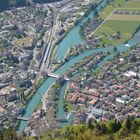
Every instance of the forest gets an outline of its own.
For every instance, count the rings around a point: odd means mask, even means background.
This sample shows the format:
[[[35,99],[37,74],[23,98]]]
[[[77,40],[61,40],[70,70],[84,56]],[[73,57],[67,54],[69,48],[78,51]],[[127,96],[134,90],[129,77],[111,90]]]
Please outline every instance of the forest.
[[[30,137],[23,133],[22,134],[17,136],[16,132],[11,128],[11,129],[6,129],[0,132],[0,140],[140,140],[140,119],[128,116],[125,120],[121,121],[114,119],[107,122],[101,122],[103,121],[97,122],[93,119],[89,119],[88,123],[86,124],[75,125],[71,126],[67,126],[61,129],[47,131],[42,133],[35,137]]]

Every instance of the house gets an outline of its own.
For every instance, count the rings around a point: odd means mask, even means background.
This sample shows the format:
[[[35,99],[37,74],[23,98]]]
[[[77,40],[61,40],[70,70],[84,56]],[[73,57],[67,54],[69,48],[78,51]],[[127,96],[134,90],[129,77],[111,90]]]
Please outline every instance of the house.
[[[105,112],[101,109],[93,108],[91,112],[96,118],[102,117],[102,116],[104,113]]]
[[[20,62],[26,59],[27,60],[31,60],[33,56],[31,53],[25,54],[24,52],[23,54],[19,56],[19,60]]]
[[[113,35],[112,33],[112,38],[115,39],[119,39],[120,38],[120,34],[118,33],[114,33]]]
[[[7,30],[15,27],[15,25],[11,24],[7,25],[5,25],[1,27],[3,30]]]
[[[92,100],[88,102],[88,104],[93,106],[97,103],[98,99],[99,98],[96,98],[92,99]]]
[[[135,72],[131,71],[127,71],[127,72],[123,74],[127,77],[136,77],[137,75]]]
[[[17,94],[16,93],[12,93],[8,95],[7,94],[7,98],[6,96],[8,102],[12,102],[16,100],[17,100]]]
[[[125,95],[121,95],[123,96],[116,98],[116,103],[120,104],[124,104],[128,103],[130,99],[129,96]]]
[[[86,99],[81,97],[77,99],[77,103],[84,104],[85,104]]]

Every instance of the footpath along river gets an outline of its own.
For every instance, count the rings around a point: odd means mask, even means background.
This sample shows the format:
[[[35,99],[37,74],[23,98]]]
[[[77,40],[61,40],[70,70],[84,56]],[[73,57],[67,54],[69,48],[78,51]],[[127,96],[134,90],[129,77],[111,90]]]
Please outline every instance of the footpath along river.
[[[66,52],[67,52],[68,48],[69,48],[73,45],[80,43],[84,42],[83,41],[79,34],[80,26],[81,25],[85,22],[86,22],[89,17],[91,18],[93,18],[94,12],[93,10],[88,16],[88,17],[84,18],[79,24],[72,29],[62,41],[59,45],[59,46],[56,52],[56,59],[59,61],[63,60]],[[54,78],[48,77],[45,81],[36,92],[32,98],[27,105],[25,112],[25,113],[23,116],[23,117],[30,118],[33,113],[35,109],[39,103],[42,97],[53,83],[57,80]],[[91,55],[92,54],[97,52],[112,51],[113,49],[113,47],[107,47],[105,48],[101,48],[90,50],[88,50],[81,54],[73,58],[55,71],[55,73],[59,74],[63,74],[64,73],[78,62],[84,58]],[[60,118],[62,118],[65,114],[65,113],[62,106],[63,106],[63,100],[65,88],[67,86],[63,86],[60,93],[59,104],[59,108],[57,113],[57,117]],[[140,33],[136,35],[128,42],[131,46],[132,46],[136,45],[140,40]],[[18,132],[22,132],[26,127],[27,126],[27,122],[25,121],[20,121],[19,127],[18,128]],[[113,58],[114,55],[109,55],[99,63],[98,67],[100,67],[109,60]],[[117,47],[120,52],[126,51],[128,49],[123,43],[122,45],[118,45]],[[103,8],[106,4],[106,0],[103,0],[97,8],[100,12],[102,6]]]

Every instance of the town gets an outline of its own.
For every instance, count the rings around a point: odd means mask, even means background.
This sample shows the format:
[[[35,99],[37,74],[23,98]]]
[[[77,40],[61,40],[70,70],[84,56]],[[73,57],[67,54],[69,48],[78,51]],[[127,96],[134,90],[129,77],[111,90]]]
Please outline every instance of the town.
[[[58,42],[63,39],[64,36],[76,22],[89,10],[89,6],[97,3],[91,3],[87,1],[68,1],[66,0],[61,2],[57,2],[53,4],[35,4],[31,6],[24,7],[18,8],[11,8],[11,10],[7,10],[0,13],[0,89],[0,93],[1,100],[0,104],[1,116],[1,121],[0,125],[4,127],[12,126],[12,127],[16,128],[18,124],[18,121],[14,122],[16,121],[18,116],[22,115],[24,113],[26,104],[28,102],[28,98],[36,85],[40,86],[39,85],[42,76],[44,76],[43,73],[46,69],[47,62],[49,57],[52,57],[49,49],[54,49]],[[50,48],[48,44],[51,44]],[[68,8],[70,10],[65,10]],[[40,79],[37,78],[40,76]]]
[[[10,127],[14,128],[19,133],[25,132],[28,136],[36,136],[45,131],[61,128],[67,125],[75,125],[83,123],[87,123],[90,118],[93,118],[97,121],[108,121],[114,118],[118,120],[124,120],[128,115],[140,118],[140,95],[139,91],[140,87],[140,38],[140,16],[139,1],[133,1],[129,0],[118,4],[117,0],[62,0],[62,1],[50,3],[33,3],[29,6],[21,7],[13,7],[8,10],[0,11],[0,100],[0,130]],[[133,4],[138,6],[132,7]]]

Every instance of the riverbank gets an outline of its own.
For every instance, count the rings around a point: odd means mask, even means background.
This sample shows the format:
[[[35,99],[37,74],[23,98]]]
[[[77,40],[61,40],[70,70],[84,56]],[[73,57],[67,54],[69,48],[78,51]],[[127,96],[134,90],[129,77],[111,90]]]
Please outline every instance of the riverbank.
[[[83,42],[83,40],[79,33],[80,33],[80,26],[85,23],[88,19],[89,18],[94,18],[94,12],[95,10],[99,11],[102,10],[103,7],[106,6],[106,0],[102,0],[98,6],[92,11],[91,12],[88,16],[81,20],[79,24],[77,25],[79,26],[75,26],[64,39],[64,40],[59,43],[59,46],[56,52],[55,59],[56,57],[58,61],[63,61],[64,59],[64,58],[63,54],[64,52],[64,54],[67,52],[68,48],[69,48],[77,44],[81,44],[79,43]],[[62,52],[61,48],[63,48],[63,52],[62,54]],[[75,36],[76,36],[76,38],[72,38]]]
[[[75,57],[66,63],[54,72],[60,74],[63,74],[69,69],[73,66],[74,66],[75,63],[79,62],[79,61],[87,56],[91,55],[94,52],[101,52],[109,50],[111,50],[114,48],[112,47],[105,47],[107,48],[102,48],[96,49],[92,51],[87,51]],[[33,110],[34,112],[33,104],[35,107],[35,105],[40,99],[40,98],[36,93],[33,98],[28,105],[26,114],[24,115],[28,117],[32,114]],[[51,83],[55,81],[55,79],[49,77],[43,84],[39,89],[39,90],[43,96],[43,94],[44,94],[51,84]],[[116,48],[120,49],[120,51],[125,51],[123,50],[127,49],[125,45],[121,45]],[[131,46],[136,45],[134,44],[138,42],[138,40],[137,36],[135,40],[135,38],[131,39],[135,41],[132,41],[132,43],[130,43]],[[113,56],[111,55],[108,57],[102,62],[101,63],[101,64],[106,62],[107,60],[111,60]],[[26,123],[22,123],[20,129],[20,131],[24,130],[25,126],[26,128]],[[72,42],[70,44],[66,43],[69,45],[71,44],[75,44],[76,43],[74,39],[72,38],[71,37]],[[65,54],[65,49],[63,53],[62,52],[62,48],[66,47],[64,46],[66,45],[62,46],[61,51],[61,55],[66,55]],[[79,31],[79,28],[76,28],[76,32]],[[67,46],[68,48],[71,46]],[[65,48],[66,50],[68,49],[66,48]],[[58,53],[58,52],[59,51],[55,52]],[[72,35],[74,34],[70,34]],[[71,36],[73,37],[75,36]],[[63,57],[65,56],[61,56]]]
[[[69,69],[69,67],[73,66],[74,64],[72,63],[75,63],[80,60],[87,56],[91,55],[93,52],[89,51],[85,52],[87,53],[83,53],[83,54],[76,57],[65,64],[60,68],[56,71],[56,73],[61,74],[65,72],[65,71]],[[41,95],[42,94],[45,92],[46,92],[47,89],[46,88],[49,88],[51,84],[52,83],[49,83],[53,81],[54,83],[54,79],[52,78],[48,78],[47,81],[46,80],[42,86],[41,86],[39,90],[41,91]],[[35,103],[34,101],[36,100],[36,104],[40,99],[40,95],[39,97],[36,93],[33,98],[33,100],[31,100],[27,107],[28,111],[29,111],[29,108],[31,112],[32,110],[33,111],[34,109],[31,107],[34,107],[31,105]],[[93,50],[96,52],[105,51],[109,49],[110,49],[114,50],[113,49],[112,47],[108,48],[110,47],[106,48],[98,49]],[[125,47],[125,45],[122,46],[118,46],[118,47],[120,51],[124,51],[125,50],[124,48],[128,49]],[[138,40],[138,37],[136,36],[135,35],[133,40],[135,40],[135,42],[133,42],[134,45]],[[106,62],[106,60],[113,58],[111,57],[113,56],[109,56],[109,58],[105,59],[101,64]],[[131,46],[132,45],[132,40],[130,40],[128,43],[130,42]],[[26,115],[30,115],[28,114],[27,113],[27,111],[25,115],[28,116]],[[26,125],[25,121],[24,124],[25,125]],[[32,108],[30,109],[30,107]],[[30,113],[30,112],[28,112],[28,113]],[[136,40],[135,39],[136,37]],[[46,86],[47,84],[47,87]]]

